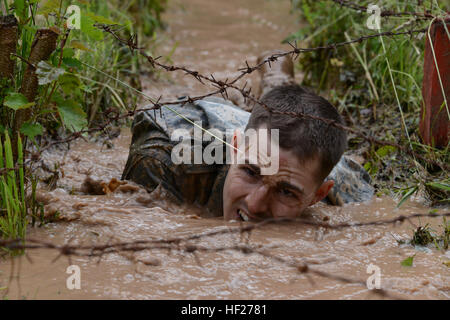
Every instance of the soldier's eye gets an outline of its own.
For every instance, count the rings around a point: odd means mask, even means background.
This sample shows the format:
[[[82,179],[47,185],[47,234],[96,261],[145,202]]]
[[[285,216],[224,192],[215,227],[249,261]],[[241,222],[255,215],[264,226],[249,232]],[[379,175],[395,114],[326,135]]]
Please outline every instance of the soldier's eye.
[[[297,198],[296,194],[289,190],[290,189],[283,188],[279,188],[281,189],[278,189],[279,194],[281,194],[283,196],[291,198]]]
[[[248,166],[245,166],[241,167],[241,169],[242,170],[250,177],[256,177],[260,174],[257,171],[252,168]]]

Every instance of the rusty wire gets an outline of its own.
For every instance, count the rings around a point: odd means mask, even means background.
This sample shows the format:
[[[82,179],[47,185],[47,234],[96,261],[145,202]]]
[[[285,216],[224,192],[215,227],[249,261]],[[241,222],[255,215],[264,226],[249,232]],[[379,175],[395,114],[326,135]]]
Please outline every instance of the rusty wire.
[[[218,90],[200,96],[190,97],[181,100],[160,102],[161,96],[156,102],[150,101],[151,107],[138,109],[141,111],[156,110],[161,108],[165,105],[184,105],[214,95],[220,94],[225,98],[228,96],[227,89],[233,89],[239,92],[244,97],[245,101],[249,100],[255,104],[260,105],[273,114],[281,114],[304,119],[308,119],[322,121],[329,125],[354,134],[370,143],[385,146],[392,146],[406,153],[432,165],[440,167],[445,170],[449,170],[450,166],[425,157],[407,147],[403,146],[398,143],[376,139],[372,136],[343,125],[335,121],[303,113],[283,112],[275,110],[255,97],[251,93],[251,89],[246,89],[246,84],[241,88],[234,84],[246,75],[250,74],[259,69],[266,64],[277,61],[280,57],[291,55],[295,61],[300,53],[320,50],[333,49],[350,44],[364,41],[373,38],[383,36],[412,35],[415,33],[423,33],[427,32],[427,28],[400,32],[393,32],[389,31],[360,37],[349,41],[341,42],[313,48],[300,48],[295,44],[289,43],[293,50],[273,54],[254,66],[250,66],[245,60],[246,67],[239,69],[241,73],[233,79],[224,81],[218,80],[212,75],[206,76],[195,70],[192,70],[185,67],[164,64],[158,61],[161,57],[154,58],[146,53],[143,49],[138,46],[135,36],[128,39],[122,38],[118,35],[113,26],[99,24],[97,27],[110,34],[122,44],[128,46],[131,51],[136,51],[148,60],[152,66],[161,68],[168,72],[180,71],[191,76],[204,85],[205,81],[209,83]],[[124,117],[131,116],[128,112]]]
[[[172,105],[179,105],[183,106],[213,95],[221,94],[225,99],[228,95],[227,90],[232,89],[238,91],[244,97],[245,101],[250,100],[252,103],[260,105],[273,114],[281,114],[299,118],[315,120],[324,122],[331,126],[350,132],[356,135],[369,143],[384,146],[392,146],[405,153],[432,165],[437,166],[445,170],[449,170],[450,166],[445,163],[438,163],[436,160],[427,158],[411,149],[395,142],[376,139],[372,136],[359,131],[355,129],[341,124],[335,121],[303,113],[283,112],[274,110],[251,94],[251,89],[246,89],[246,83],[242,88],[236,85],[237,81],[259,69],[264,65],[278,60],[279,58],[290,55],[296,59],[300,53],[320,50],[333,49],[353,43],[360,42],[373,38],[383,36],[393,36],[427,32],[427,28],[400,32],[385,32],[364,36],[348,41],[312,48],[300,48],[295,44],[290,43],[292,50],[274,54],[268,57],[255,66],[250,66],[246,60],[246,67],[239,69],[240,73],[237,77],[229,81],[218,80],[212,75],[206,76],[195,70],[192,70],[182,66],[169,65],[159,62],[160,56],[154,58],[146,53],[143,48],[138,47],[137,38],[132,36],[127,39],[121,38],[114,29],[114,26],[98,24],[96,26],[102,30],[110,34],[122,44],[127,46],[133,52],[137,51],[140,54],[154,67],[158,67],[168,72],[172,72],[179,71],[191,76],[201,83],[205,85],[206,82],[210,83],[216,90],[206,94],[193,97],[189,96],[180,100],[160,102],[161,96],[155,101],[149,100],[151,106],[121,114],[114,112],[116,114],[110,117],[111,110],[107,110],[103,113],[108,120],[99,126],[75,132],[63,139],[55,140],[40,149],[40,153],[58,144],[70,142],[77,139],[86,133],[90,133],[104,130],[108,125],[121,119],[132,117],[138,112],[161,109],[162,107]]]
[[[137,112],[160,109],[166,105],[183,105],[214,95],[221,94],[224,98],[228,96],[227,89],[233,89],[241,93],[244,99],[260,105],[275,114],[281,114],[325,122],[329,125],[353,133],[372,144],[393,146],[406,153],[448,171],[450,166],[425,157],[397,143],[393,142],[378,140],[371,136],[331,120],[305,114],[298,113],[280,112],[272,109],[251,94],[251,89],[246,89],[246,85],[239,88],[236,84],[239,80],[259,69],[264,65],[273,63],[279,58],[291,55],[295,61],[301,53],[322,50],[334,50],[339,47],[355,43],[360,43],[368,39],[385,36],[410,35],[427,32],[427,28],[400,32],[384,32],[363,36],[349,41],[341,42],[313,48],[299,48],[296,43],[289,43],[293,50],[273,54],[254,66],[250,66],[245,60],[245,67],[237,70],[241,73],[233,79],[223,81],[215,79],[213,75],[206,76],[197,71],[181,66],[163,64],[159,60],[160,56],[155,58],[145,52],[143,48],[139,48],[137,36],[133,35],[126,39],[120,37],[115,30],[115,25],[95,25],[105,32],[110,34],[120,43],[128,47],[132,53],[137,52],[148,60],[153,68],[157,67],[169,72],[179,71],[191,76],[204,85],[208,83],[216,89],[208,94],[186,98],[181,100],[160,102],[161,97],[155,101],[150,101],[151,107],[129,111],[123,114],[109,109],[104,112],[107,121],[97,126],[75,132],[64,138],[55,140],[42,147],[38,151],[31,154],[31,162],[39,159],[42,152],[56,145],[73,141],[87,134],[105,130],[111,123],[134,116]],[[243,233],[250,234],[254,230],[273,223],[298,223],[316,228],[337,229],[375,225],[395,224],[418,217],[449,217],[450,213],[440,214],[414,214],[407,216],[399,216],[392,219],[364,222],[333,224],[329,224],[325,222],[316,222],[302,218],[294,219],[270,219],[255,223],[243,225],[237,228],[229,228],[181,237],[128,242],[99,244],[87,246],[66,244],[60,245],[35,239],[19,240],[0,240],[0,247],[12,250],[39,249],[50,249],[58,252],[57,258],[64,256],[69,257],[73,256],[100,257],[107,254],[126,252],[136,252],[146,250],[164,250],[191,253],[196,257],[197,252],[213,252],[232,250],[241,252],[245,254],[257,254],[295,269],[302,274],[313,274],[342,282],[366,285],[364,281],[328,273],[312,268],[304,262],[292,261],[274,255],[260,248],[247,244],[241,244],[232,246],[211,248],[190,243],[192,241],[215,236],[220,234]],[[397,16],[412,16],[418,19],[431,19],[435,17],[428,12],[397,12],[386,10],[381,12],[382,17]],[[357,11],[367,11],[367,7],[348,1],[338,0],[331,1]],[[390,298],[399,298],[384,290],[374,290],[373,292],[383,297]],[[19,166],[12,168],[0,168],[0,174],[13,170],[17,170]]]
[[[330,224],[326,222],[319,222],[304,218],[273,218],[251,223],[244,224],[238,227],[232,228],[228,228],[206,232],[201,234],[196,234],[184,237],[178,237],[144,240],[129,242],[122,242],[114,244],[93,245],[83,246],[66,246],[66,250],[73,252],[76,250],[84,250],[103,251],[111,248],[116,249],[125,248],[131,245],[169,244],[178,244],[189,241],[197,240],[224,234],[249,233],[255,230],[271,224],[295,223],[308,226],[333,230],[338,230],[355,227],[377,226],[402,223],[405,221],[410,221],[414,218],[427,218],[450,217],[450,211],[443,213],[417,213],[406,216],[402,215],[389,219],[364,222],[348,222],[336,224]],[[63,247],[31,238],[26,240],[33,245],[22,244],[20,240],[15,239],[5,240],[0,240],[0,246],[10,249],[35,249],[39,248],[56,249]]]
[[[104,112],[104,115],[108,120],[102,124],[86,129],[74,132],[63,139],[57,139],[42,147],[33,158],[38,160],[41,153],[55,145],[70,142],[83,136],[83,134],[104,131],[108,125],[121,119],[132,117],[138,112],[152,110],[158,110],[165,106],[174,105],[179,105],[183,106],[189,103],[214,95],[221,94],[224,98],[228,97],[227,89],[237,90],[244,97],[245,101],[250,100],[252,103],[260,105],[273,114],[282,114],[299,118],[323,121],[329,125],[352,133],[356,135],[369,143],[384,146],[392,146],[405,153],[437,167],[446,170],[450,170],[450,165],[443,163],[438,163],[436,160],[427,158],[411,149],[395,142],[381,140],[377,139],[370,135],[328,119],[301,113],[283,112],[272,109],[251,94],[251,89],[246,89],[246,84],[241,88],[235,85],[237,81],[259,69],[266,64],[270,64],[285,56],[291,55],[295,61],[300,53],[322,50],[328,50],[382,36],[412,35],[415,33],[423,33],[428,32],[426,28],[401,32],[394,32],[388,31],[364,36],[351,40],[313,48],[300,48],[295,44],[289,43],[293,49],[291,50],[274,54],[266,58],[255,66],[250,66],[246,60],[245,67],[237,70],[241,73],[229,82],[228,78],[224,81],[215,79],[214,75],[206,76],[195,70],[189,69],[183,66],[167,65],[158,61],[161,56],[155,58],[145,52],[144,49],[139,47],[137,38],[133,35],[126,39],[120,37],[115,30],[115,26],[100,24],[96,24],[96,27],[110,34],[120,43],[127,46],[133,52],[137,52],[144,57],[154,68],[158,67],[168,72],[180,71],[191,76],[204,85],[206,81],[211,84],[216,90],[206,94],[193,97],[189,96],[180,100],[160,102],[161,96],[155,101],[149,100],[151,107],[142,108],[138,110],[135,109],[121,115],[109,109]],[[111,117],[109,113],[116,113]]]
[[[422,214],[418,213],[406,216],[401,215],[392,219],[364,222],[354,222],[334,224],[314,221],[303,218],[288,218],[268,219],[260,222],[244,224],[234,228],[226,228],[188,236],[112,243],[109,241],[103,244],[85,245],[68,243],[61,245],[46,241],[31,238],[26,240],[0,240],[0,247],[10,250],[29,250],[44,249],[57,251],[57,255],[53,262],[63,256],[70,257],[102,258],[104,255],[157,250],[161,251],[186,253],[194,255],[195,259],[199,262],[197,253],[208,252],[236,251],[246,254],[256,254],[270,259],[288,267],[294,268],[298,273],[307,275],[311,274],[338,281],[366,286],[365,281],[341,275],[337,275],[312,268],[304,261],[297,261],[283,258],[268,252],[264,247],[249,244],[250,235],[252,231],[271,224],[296,223],[313,227],[338,230],[346,228],[379,225],[397,224],[413,218],[428,217],[450,217],[450,212],[442,213]],[[230,246],[210,247],[191,243],[194,241],[226,234],[247,234],[246,242]],[[385,298],[392,298],[399,299],[399,297],[382,289],[372,291]],[[31,257],[26,257],[32,262]]]

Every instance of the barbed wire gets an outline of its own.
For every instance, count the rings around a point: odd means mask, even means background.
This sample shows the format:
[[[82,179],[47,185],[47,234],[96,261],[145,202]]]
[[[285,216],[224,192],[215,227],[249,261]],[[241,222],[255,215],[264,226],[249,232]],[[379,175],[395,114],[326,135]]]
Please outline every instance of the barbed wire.
[[[391,146],[396,148],[405,153],[432,165],[445,170],[450,170],[450,165],[444,163],[440,163],[433,159],[428,158],[407,147],[395,142],[381,140],[350,127],[342,125],[335,121],[303,113],[283,112],[274,110],[251,94],[251,88],[247,89],[246,82],[242,88],[238,87],[234,84],[245,76],[250,74],[259,69],[266,64],[270,64],[285,56],[291,55],[295,61],[300,53],[322,50],[328,50],[355,43],[359,43],[369,39],[384,36],[412,35],[415,33],[423,33],[428,32],[426,28],[401,32],[393,32],[389,31],[363,36],[352,40],[311,48],[299,48],[296,43],[289,43],[293,50],[276,53],[267,57],[255,66],[250,66],[247,60],[245,63],[246,67],[238,69],[241,73],[229,82],[228,78],[224,81],[218,80],[212,75],[206,76],[195,70],[192,70],[182,66],[164,64],[158,61],[161,56],[155,58],[146,53],[144,49],[138,46],[138,40],[136,36],[132,35],[127,39],[120,37],[115,30],[116,25],[95,24],[96,27],[111,35],[120,43],[127,46],[131,52],[137,52],[144,57],[154,68],[158,67],[168,72],[180,71],[191,76],[204,85],[207,82],[217,89],[207,94],[192,97],[189,96],[185,99],[161,102],[162,95],[157,99],[152,99],[145,95],[146,100],[150,102],[151,108],[142,108],[138,110],[134,109],[121,115],[110,109],[106,110],[103,114],[108,117],[108,121],[91,128],[78,131],[72,133],[63,139],[56,139],[49,143],[33,154],[32,159],[38,160],[41,153],[55,145],[64,143],[68,143],[83,136],[83,134],[103,131],[114,122],[122,119],[134,116],[137,112],[160,109],[165,106],[174,105],[181,105],[181,106],[219,94],[226,98],[228,97],[227,89],[234,89],[241,93],[245,102],[249,100],[256,104],[260,105],[273,114],[281,114],[304,119],[308,119],[322,121],[329,125],[352,133],[370,143],[382,146]],[[107,116],[111,113],[117,113],[112,117]],[[344,4],[350,4],[346,0]]]
[[[303,52],[308,52],[331,49],[336,49],[339,47],[355,43],[360,43],[366,40],[382,36],[412,35],[415,33],[426,33],[428,29],[425,28],[400,32],[394,32],[388,31],[360,37],[352,40],[335,43],[330,44],[326,46],[320,46],[312,48],[299,48],[296,44],[288,43],[293,49],[289,51],[273,54],[263,60],[258,64],[252,67],[245,61],[246,67],[238,69],[241,73],[241,74],[229,82],[218,81],[212,76],[204,76],[197,71],[174,65],[167,65],[163,64],[158,61],[162,56],[154,58],[150,55],[146,53],[144,49],[138,46],[137,39],[136,37],[132,35],[127,39],[121,38],[114,29],[114,25],[95,24],[96,27],[112,35],[120,43],[127,46],[131,52],[137,51],[146,58],[153,68],[157,66],[169,72],[177,71],[181,71],[193,77],[201,83],[204,84],[203,80],[219,86],[220,87],[233,85],[244,76],[250,74],[259,69],[264,65],[274,62],[279,58],[290,55],[296,60],[299,54]],[[173,104],[169,102],[165,102],[162,104]]]
[[[245,83],[242,87],[238,87],[237,82],[267,64],[270,65],[281,57],[290,56],[295,60],[302,53],[324,50],[334,50],[340,47],[355,43],[359,43],[373,38],[406,35],[412,36],[416,34],[427,32],[427,28],[398,32],[387,31],[363,36],[347,41],[330,44],[313,48],[299,48],[296,43],[289,43],[291,50],[273,54],[254,66],[245,61],[245,67],[238,69],[239,73],[236,77],[222,81],[211,75],[207,76],[183,66],[165,64],[160,61],[161,55],[155,58],[145,52],[144,48],[139,47],[137,36],[132,34],[128,39],[120,37],[114,25],[97,24],[96,27],[111,35],[121,44],[128,47],[132,53],[137,52],[145,58],[155,68],[159,68],[169,72],[182,72],[192,77],[204,85],[208,84],[216,89],[206,94],[173,101],[161,101],[162,96],[155,100],[145,95],[151,106],[139,109],[135,108],[122,114],[112,108],[106,110],[102,113],[107,120],[97,126],[73,132],[65,138],[52,140],[34,152],[29,152],[31,156],[29,161],[38,161],[42,153],[58,144],[69,143],[87,134],[101,131],[105,132],[108,126],[120,120],[132,117],[138,112],[153,110],[155,112],[167,105],[184,105],[219,94],[228,99],[228,89],[239,91],[246,101],[250,99],[252,103],[260,105],[273,114],[281,114],[304,119],[323,121],[329,125],[352,133],[372,144],[392,146],[427,163],[437,166],[445,170],[449,170],[450,166],[425,157],[411,149],[394,142],[379,140],[370,135],[332,120],[301,113],[281,112],[273,109],[262,102],[251,93],[251,88],[247,88]],[[54,250],[60,254],[56,257],[66,256],[101,257],[107,254],[126,252],[136,252],[146,250],[159,250],[176,251],[193,254],[198,261],[197,252],[237,251],[247,254],[255,254],[266,257],[297,270],[301,274],[311,274],[343,282],[358,284],[365,286],[367,282],[321,271],[310,267],[307,263],[290,260],[272,254],[259,247],[252,246],[247,243],[230,246],[216,247],[208,247],[189,243],[193,241],[224,234],[248,234],[248,240],[252,231],[270,224],[297,223],[313,227],[337,230],[354,227],[375,226],[400,223],[419,217],[449,217],[450,213],[433,214],[414,214],[406,216],[401,215],[391,219],[365,222],[352,222],[336,224],[313,221],[304,218],[290,219],[268,219],[260,222],[243,225],[237,228],[230,228],[210,231],[200,234],[162,239],[141,240],[130,242],[111,243],[91,245],[78,245],[68,244],[60,245],[35,239],[17,240],[0,240],[0,246],[9,250],[42,249]],[[381,12],[381,17],[400,16],[413,16],[419,19],[431,19],[436,17],[427,12],[398,12],[386,10]],[[350,1],[332,0],[333,2],[357,11],[368,11],[366,7]],[[389,298],[399,298],[384,290],[372,290],[378,295]],[[23,166],[18,164],[12,168],[0,168],[0,175]]]
[[[331,224],[323,221],[315,221],[301,217],[297,218],[275,218],[265,219],[258,222],[243,224],[238,227],[210,231],[199,234],[195,234],[183,237],[177,237],[136,241],[130,242],[123,242],[115,244],[80,246],[75,248],[83,250],[93,249],[94,250],[103,250],[109,248],[118,248],[134,244],[144,245],[151,244],[179,244],[183,242],[191,241],[225,234],[246,233],[250,233],[254,230],[259,229],[268,225],[277,224],[296,224],[305,225],[313,227],[318,227],[331,230],[338,230],[355,227],[377,226],[401,223],[405,221],[410,221],[414,218],[429,218],[450,217],[450,212],[440,213],[430,212],[432,213],[416,213],[409,215],[402,215],[389,219],[379,220],[364,222],[348,222],[335,224]],[[11,240],[0,240],[0,246],[10,249],[43,248],[50,248],[57,245],[47,246],[28,246],[20,243],[22,240],[9,239]],[[41,243],[40,240],[27,239],[26,242]]]
[[[367,286],[366,281],[345,276],[322,271],[310,266],[307,262],[303,261],[300,262],[295,259],[286,259],[268,252],[264,247],[245,244],[238,244],[229,246],[209,247],[192,244],[159,244],[143,245],[137,241],[125,244],[123,243],[118,246],[113,244],[99,245],[89,247],[81,248],[81,246],[67,244],[63,245],[56,245],[50,242],[39,240],[27,239],[31,244],[10,243],[8,249],[14,250],[33,249],[48,249],[58,251],[58,255],[51,261],[54,262],[63,256],[67,256],[69,260],[69,264],[72,264],[70,257],[76,256],[78,257],[99,258],[99,263],[104,255],[113,254],[120,254],[124,257],[135,262],[137,261],[125,255],[122,253],[130,252],[134,253],[144,251],[165,251],[169,253],[177,252],[191,254],[194,256],[196,262],[201,266],[201,262],[198,253],[216,252],[233,251],[240,252],[246,255],[255,254],[264,257],[281,264],[294,269],[299,273],[307,276],[311,283],[315,284],[308,276],[311,274],[332,280],[353,284],[357,284],[364,287]],[[373,289],[368,292],[376,294],[384,298],[397,299],[404,299],[384,289]],[[160,263],[143,262],[147,266],[157,265]],[[31,257],[26,253],[28,260],[32,263]]]
[[[423,161],[442,168],[449,171],[450,166],[444,163],[439,163],[432,159],[426,158],[413,150],[398,143],[377,139],[333,120],[307,114],[303,113],[285,112],[275,110],[251,94],[251,89],[246,89],[246,84],[241,88],[234,85],[237,81],[259,69],[266,64],[277,61],[279,58],[290,55],[295,60],[301,52],[306,52],[329,49],[335,49],[342,46],[364,41],[373,38],[383,36],[393,36],[427,32],[427,28],[400,32],[393,32],[389,31],[360,37],[356,39],[313,48],[300,48],[296,44],[288,43],[293,49],[289,51],[272,54],[256,65],[252,67],[245,60],[246,68],[237,69],[242,73],[230,81],[226,80],[224,81],[218,80],[212,75],[206,76],[197,71],[178,66],[164,64],[158,61],[161,57],[154,58],[146,53],[143,49],[138,46],[137,39],[132,36],[128,39],[121,38],[111,25],[97,24],[97,27],[110,34],[133,52],[138,51],[154,68],[159,67],[169,72],[180,71],[193,77],[202,84],[206,81],[213,85],[217,90],[204,95],[193,97],[188,96],[187,98],[181,100],[160,102],[161,96],[156,102],[149,100],[153,107],[139,109],[139,111],[144,111],[160,109],[165,105],[173,105],[175,104],[183,106],[216,94],[221,94],[224,98],[228,97],[227,90],[229,88],[236,90],[244,97],[245,101],[249,100],[263,107],[272,114],[280,114],[305,119],[305,118],[324,122],[339,129],[350,132],[370,143],[385,146],[392,146],[410,155]]]
[[[111,243],[87,245],[71,244],[58,245],[51,242],[31,238],[24,240],[19,239],[11,240],[0,240],[0,247],[10,250],[29,250],[44,249],[53,250],[58,253],[53,262],[64,256],[69,257],[77,257],[100,258],[109,254],[118,254],[128,252],[136,252],[157,250],[170,252],[179,252],[192,254],[199,263],[199,257],[195,254],[203,252],[237,251],[246,254],[256,254],[270,259],[284,265],[295,269],[302,274],[312,274],[333,280],[366,286],[365,281],[322,271],[311,267],[304,261],[299,262],[294,259],[283,258],[268,252],[264,246],[249,244],[251,232],[271,224],[295,223],[313,227],[337,230],[346,228],[379,225],[395,224],[421,217],[450,217],[450,212],[425,214],[419,213],[406,216],[402,215],[391,219],[365,222],[351,222],[335,224],[310,220],[303,218],[274,218],[255,223],[242,224],[238,227],[215,230],[199,234],[178,237]],[[199,240],[225,234],[240,234],[242,239],[246,239],[244,243],[227,246],[212,247],[199,245],[191,242]],[[372,292],[386,298],[400,299],[401,298],[383,289],[379,289]],[[242,237],[246,233],[247,237]]]
[[[335,49],[338,47],[362,41],[381,36],[393,36],[420,33],[425,33],[427,29],[412,30],[401,32],[385,32],[364,36],[348,41],[312,48],[298,48],[296,44],[289,43],[293,49],[289,51],[274,54],[266,58],[256,65],[251,67],[245,60],[246,67],[238,70],[242,73],[230,81],[226,80],[224,81],[218,80],[212,75],[206,76],[195,70],[173,65],[164,64],[158,61],[162,56],[154,58],[146,53],[143,48],[139,48],[136,36],[131,36],[127,39],[120,37],[111,25],[96,24],[97,27],[110,34],[122,44],[127,46],[132,52],[136,51],[148,60],[152,66],[161,68],[169,72],[180,71],[193,77],[202,84],[208,82],[217,89],[209,93],[193,97],[189,96],[185,99],[170,101],[160,102],[161,96],[157,99],[150,99],[146,95],[146,100],[150,101],[151,107],[135,109],[121,115],[111,108],[106,110],[104,114],[108,120],[102,124],[86,129],[74,132],[64,139],[57,139],[49,143],[38,151],[39,154],[57,144],[71,142],[83,136],[83,134],[101,131],[104,131],[109,125],[122,119],[128,118],[133,116],[138,112],[161,109],[162,107],[172,105],[178,105],[182,106],[215,95],[220,94],[225,98],[228,96],[227,89],[233,89],[239,91],[246,101],[249,100],[256,104],[260,105],[273,114],[281,114],[294,117],[310,119],[324,122],[331,126],[350,132],[370,143],[385,146],[392,146],[406,153],[432,165],[436,166],[449,171],[450,166],[444,163],[439,163],[433,159],[429,159],[410,149],[397,143],[378,139],[332,120],[303,113],[283,112],[274,110],[251,94],[251,88],[246,89],[246,83],[242,88],[234,84],[243,77],[254,72],[266,64],[270,64],[285,56],[291,55],[295,60],[301,52],[305,52],[329,49]],[[38,153],[33,158],[38,159]],[[110,113],[116,114],[111,118]]]

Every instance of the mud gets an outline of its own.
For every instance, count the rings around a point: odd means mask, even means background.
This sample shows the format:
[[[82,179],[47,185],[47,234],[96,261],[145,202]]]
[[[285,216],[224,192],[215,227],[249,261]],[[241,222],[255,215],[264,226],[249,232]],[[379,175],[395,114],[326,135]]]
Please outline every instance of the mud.
[[[53,250],[37,249],[28,251],[28,256],[0,262],[0,293],[11,299],[254,299],[363,299],[378,298],[363,286],[299,273],[294,269],[261,256],[230,251],[191,254],[161,251],[142,251],[137,253],[113,254],[97,258],[72,257],[70,261]],[[49,166],[59,162],[59,178],[53,191],[40,188],[39,195],[49,216],[56,214],[57,220],[38,228],[30,228],[28,237],[57,243],[85,244],[156,239],[189,235],[238,226],[238,222],[226,222],[219,218],[209,219],[201,218],[193,208],[179,208],[165,201],[163,192],[157,191],[151,194],[131,183],[125,185],[109,184],[113,178],[119,180],[127,158],[131,136],[128,129],[122,129],[120,136],[109,145],[80,140],[72,144],[70,151],[54,150],[42,156]],[[450,253],[439,251],[432,247],[415,248],[407,244],[399,245],[397,240],[411,238],[414,225],[405,222],[400,225],[371,226],[338,230],[324,230],[297,224],[267,226],[252,232],[249,244],[262,246],[273,255],[309,264],[311,268],[364,281],[368,278],[367,267],[372,263],[381,270],[381,287],[401,297],[411,299],[450,299],[450,269],[445,263],[450,260]],[[216,78],[232,77],[246,59],[253,63],[261,52],[271,49],[287,49],[279,41],[299,27],[289,12],[289,1],[225,1],[193,0],[186,3],[172,1],[164,19],[170,24],[159,54],[167,54],[177,41],[178,46],[172,58],[175,63],[193,67],[202,72],[214,74]],[[430,209],[415,201],[408,201],[398,210],[393,199],[382,197],[366,203],[335,207],[318,204],[305,214],[311,220],[333,223],[381,220],[414,213],[427,213]],[[205,93],[202,85],[182,74],[162,74],[162,80],[156,82],[150,79],[144,81],[147,94],[170,97]],[[243,241],[239,235],[226,234],[192,242],[207,247],[231,246]],[[81,268],[81,289],[68,290],[66,268],[72,264]],[[91,178],[99,194],[86,195],[86,176]],[[415,225],[430,223],[438,231],[442,220],[430,219],[414,220]],[[415,254],[413,267],[401,267],[401,261]],[[249,80],[251,86],[257,86],[257,74]]]

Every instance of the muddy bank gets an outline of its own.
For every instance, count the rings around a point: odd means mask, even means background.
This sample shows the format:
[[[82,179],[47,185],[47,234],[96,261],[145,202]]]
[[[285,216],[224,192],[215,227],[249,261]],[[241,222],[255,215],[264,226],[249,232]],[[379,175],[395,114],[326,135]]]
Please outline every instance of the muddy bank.
[[[5,293],[8,298],[45,299],[271,299],[358,299],[375,298],[365,287],[316,276],[312,276],[314,284],[304,275],[289,267],[258,255],[246,255],[237,251],[204,252],[196,255],[158,250],[113,254],[97,258],[72,257],[70,261],[63,257],[52,262],[59,254],[53,250],[37,249],[29,251],[29,260],[25,257],[0,262],[0,294]],[[128,129],[122,129],[120,136],[109,145],[79,140],[72,144],[70,151],[54,150],[42,156],[49,165],[59,163],[60,176],[53,191],[40,191],[47,212],[57,213],[62,221],[49,223],[39,228],[30,229],[27,237],[61,244],[66,243],[90,245],[99,243],[126,242],[173,237],[180,237],[239,226],[237,222],[226,222],[219,218],[211,219],[200,218],[192,208],[178,208],[163,201],[164,196],[157,193],[151,194],[131,183],[129,189],[118,190],[102,195],[87,195],[80,191],[88,173],[92,179],[108,183],[114,178],[119,180],[127,158],[131,136]],[[339,230],[317,229],[302,225],[271,225],[252,232],[249,243],[255,246],[262,246],[271,254],[287,259],[306,262],[313,268],[333,274],[363,280],[368,279],[367,267],[372,263],[381,269],[381,287],[404,298],[417,299],[450,299],[450,269],[443,263],[450,260],[449,251],[441,252],[432,248],[414,248],[408,245],[399,245],[397,240],[410,238],[414,226],[406,222],[401,225],[372,226]],[[189,2],[173,1],[165,17],[169,27],[159,54],[167,54],[178,43],[172,58],[174,63],[193,67],[202,73],[214,73],[216,78],[233,77],[246,59],[253,64],[260,52],[270,49],[288,49],[279,41],[298,28],[293,16],[289,15],[289,1],[222,1],[194,0]],[[366,203],[335,207],[318,204],[308,211],[307,217],[313,221],[327,220],[331,223],[360,222],[393,218],[401,214],[427,213],[430,209],[417,202],[408,201],[398,210],[393,199],[382,197]],[[146,92],[155,96],[172,97],[205,93],[210,90],[189,77],[177,73],[161,74],[161,80],[143,79]],[[234,234],[224,234],[191,242],[205,247],[216,248],[239,244],[244,239]],[[69,290],[66,286],[67,274],[66,269],[70,264],[79,266],[81,271],[81,289]],[[442,222],[436,219],[414,220],[415,225],[430,223],[438,231]],[[401,267],[401,261],[415,254],[413,267]],[[255,87],[258,81],[256,73],[249,80],[249,84]]]

